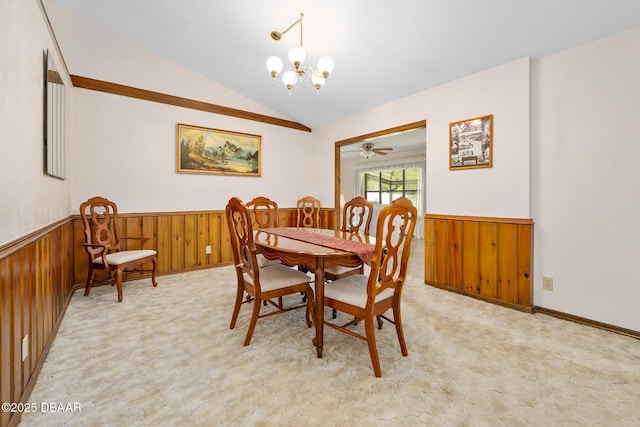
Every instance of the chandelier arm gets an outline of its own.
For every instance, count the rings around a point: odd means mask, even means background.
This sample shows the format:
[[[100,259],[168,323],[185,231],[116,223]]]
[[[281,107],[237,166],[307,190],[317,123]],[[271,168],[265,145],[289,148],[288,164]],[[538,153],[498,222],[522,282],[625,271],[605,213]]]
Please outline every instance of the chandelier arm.
[[[300,45],[302,48],[302,21],[304,14],[302,13],[300,13],[300,18],[293,23],[285,30],[280,33],[280,37],[281,36],[285,34],[289,31],[296,25],[299,23],[300,25]]]

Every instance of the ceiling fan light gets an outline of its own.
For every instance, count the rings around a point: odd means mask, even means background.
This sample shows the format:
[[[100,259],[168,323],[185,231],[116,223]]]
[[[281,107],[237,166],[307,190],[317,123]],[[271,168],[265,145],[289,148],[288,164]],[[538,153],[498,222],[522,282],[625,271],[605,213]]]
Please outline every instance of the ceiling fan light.
[[[266,64],[268,70],[271,74],[273,79],[281,72],[283,68],[283,63],[281,59],[279,57],[275,56],[270,56],[267,61]]]
[[[371,157],[374,153],[373,151],[362,150],[361,152],[360,150],[360,155],[363,157],[367,158],[367,159]]]

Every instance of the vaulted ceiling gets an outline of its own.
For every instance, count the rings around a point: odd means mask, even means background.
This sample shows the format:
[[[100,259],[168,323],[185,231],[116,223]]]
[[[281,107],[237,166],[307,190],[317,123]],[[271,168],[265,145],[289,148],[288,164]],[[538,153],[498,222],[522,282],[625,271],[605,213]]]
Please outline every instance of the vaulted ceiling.
[[[293,120],[313,128],[468,75],[523,57],[539,58],[639,26],[640,22],[640,0],[405,0],[394,2],[386,0],[268,0],[43,0],[45,7],[51,3],[66,9],[96,25],[118,34],[137,44],[161,54]],[[304,44],[309,62],[313,67],[321,56],[331,56],[335,62],[335,69],[318,95],[307,81],[299,82],[290,95],[279,80],[273,83],[264,64],[269,56],[278,55],[286,62],[288,48],[299,43],[299,30],[294,26],[278,43],[268,36],[273,29],[282,32],[304,13]],[[61,45],[63,55],[71,54],[62,40]]]

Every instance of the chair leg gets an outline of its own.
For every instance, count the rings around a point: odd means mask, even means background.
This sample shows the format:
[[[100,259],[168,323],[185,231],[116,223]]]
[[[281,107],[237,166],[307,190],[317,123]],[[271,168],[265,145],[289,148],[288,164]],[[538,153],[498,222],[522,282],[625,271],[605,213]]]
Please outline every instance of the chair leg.
[[[86,283],[84,296],[88,296],[90,292],[92,286],[94,271],[92,264],[93,263],[90,263]]]
[[[121,268],[116,269],[116,281],[118,296],[118,302],[122,302],[123,298],[123,282],[122,284],[123,278],[123,273]]]
[[[248,346],[250,343],[259,315],[261,307],[261,300],[257,295],[253,304],[252,315],[247,333],[243,346]]]
[[[306,318],[307,326],[309,327],[313,326],[313,318],[312,316],[315,312],[315,304],[314,295],[312,290],[309,286],[307,289],[306,295],[307,299],[306,314]]]
[[[232,316],[230,325],[230,329],[234,329],[242,302],[243,295],[244,293],[243,289],[239,286],[238,285],[237,290],[236,297]]]
[[[370,354],[373,366],[375,377],[381,377],[381,371],[379,359],[377,350],[373,320],[373,318],[368,318],[370,319],[365,319],[365,331]]]
[[[401,313],[399,303],[393,309],[393,313],[396,330],[398,337],[401,350],[403,356],[408,356],[408,351],[405,340],[403,330],[401,318]]]
[[[152,274],[151,278],[153,286],[156,287],[157,287],[156,277],[156,274],[158,259],[157,257],[153,257],[152,260]]]

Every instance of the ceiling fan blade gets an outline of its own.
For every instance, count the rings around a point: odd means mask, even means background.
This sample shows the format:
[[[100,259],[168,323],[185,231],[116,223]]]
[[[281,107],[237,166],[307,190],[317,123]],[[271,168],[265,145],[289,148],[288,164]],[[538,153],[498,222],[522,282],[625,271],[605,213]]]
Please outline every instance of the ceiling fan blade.
[[[389,154],[387,152],[376,149],[374,149],[373,152],[380,155],[385,155]]]
[[[394,149],[390,147],[386,147],[384,148],[375,148],[375,150],[380,150],[391,151]]]

